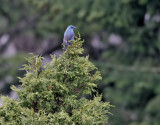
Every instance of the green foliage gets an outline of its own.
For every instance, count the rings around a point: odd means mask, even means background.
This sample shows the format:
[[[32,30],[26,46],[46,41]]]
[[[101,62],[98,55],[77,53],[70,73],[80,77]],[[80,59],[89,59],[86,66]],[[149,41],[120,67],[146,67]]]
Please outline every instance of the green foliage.
[[[15,30],[17,31],[19,30],[19,26],[16,24],[19,24],[22,20],[23,18],[27,18],[29,16],[28,13],[30,11],[30,7],[23,1],[19,0],[12,1],[12,2],[9,0],[1,0],[0,9],[0,19],[1,17],[0,23],[0,27],[1,29],[0,34],[5,33],[9,33],[9,35],[13,35],[15,33],[11,33],[16,29],[14,28],[18,28]]]
[[[157,108],[159,106],[160,86],[159,84],[160,60],[159,56],[160,52],[160,24],[159,20],[160,4],[159,0],[80,0],[75,2],[75,0],[24,0],[15,0],[11,2],[8,0],[1,0],[0,9],[0,15],[1,19],[0,22],[7,22],[12,25],[7,26],[1,23],[0,28],[2,33],[12,27],[19,25],[25,14],[26,20],[30,20],[30,18],[38,16],[38,20],[34,23],[34,27],[31,31],[31,33],[35,33],[40,36],[48,35],[48,33],[55,33],[62,37],[63,37],[63,32],[68,25],[72,24],[78,26],[80,31],[89,39],[94,33],[98,34],[100,38],[109,49],[101,50],[99,54],[95,49],[90,49],[89,42],[86,49],[92,53],[91,57],[96,57],[97,61],[96,64],[99,68],[103,76],[103,80],[99,86],[99,90],[103,92],[104,98],[102,99],[113,102],[116,106],[115,111],[116,116],[111,119],[112,124],[116,125],[120,123],[124,125],[132,124],[135,125],[151,125],[149,124],[158,125],[160,117]],[[107,40],[110,33],[113,33],[121,36],[123,41],[123,45],[116,47],[108,46]],[[27,23],[27,28],[33,23]]]
[[[18,70],[21,65],[25,62],[24,55],[26,56],[28,55],[22,54],[17,54],[16,56],[10,57],[0,57],[1,58],[0,61],[0,82],[1,82],[0,84],[5,84],[4,85],[4,86],[2,85],[0,88],[0,93],[3,94],[7,94],[10,89],[11,84],[17,85],[21,83],[18,82],[17,75],[22,76],[22,75],[24,72],[25,71],[20,71]]]
[[[112,124],[116,124],[120,121],[124,124],[128,125],[128,121],[133,124],[135,121],[141,120],[134,125],[143,125],[142,123],[148,123],[144,125],[151,125],[149,124],[157,125],[158,122],[159,124],[159,105],[159,84],[160,78],[158,73],[159,69],[145,66],[145,64],[143,67],[139,66],[127,66],[120,64],[115,65],[115,64],[110,65],[104,64],[106,65],[98,63],[98,66],[102,74],[103,79],[102,84],[99,85],[99,87],[103,92],[104,96],[104,100],[109,100],[117,107],[121,107],[118,113],[117,110],[113,111],[117,115],[119,119],[118,120],[113,117],[112,117],[111,121],[115,122]],[[133,115],[135,117],[132,119]],[[120,114],[123,113],[123,116]],[[105,88],[103,87],[106,86]]]
[[[74,0],[69,0],[65,1],[61,0],[49,1],[51,0],[42,1],[44,0],[38,1],[26,0],[26,3],[30,4],[34,9],[35,13],[39,13],[43,12],[46,13],[45,16],[42,16],[40,21],[37,22],[36,29],[37,33],[44,35],[49,32],[53,31],[57,33],[61,33],[61,31],[64,31],[64,28],[71,23],[79,27],[83,34],[87,36],[87,37],[96,32],[100,32],[105,31],[105,34],[101,36],[105,41],[107,34],[111,33],[115,33],[120,35],[128,42],[128,47],[121,51],[124,53],[126,53],[131,56],[153,56],[157,55],[160,48],[159,43],[159,23],[151,18],[158,14],[160,4],[159,0],[150,1],[148,0],[94,0],[96,1],[88,0],[87,1],[83,0],[75,2]],[[148,15],[150,19],[144,19]]]
[[[34,109],[30,109],[20,106],[20,102],[13,100],[7,97],[3,97],[3,104],[4,106],[0,108],[0,123],[3,125],[42,125],[47,124],[47,117],[43,111],[39,111],[39,113],[36,113],[32,110]]]
[[[35,125],[49,124],[66,125],[72,124],[73,125],[101,125],[107,123],[108,119],[107,115],[111,106],[108,102],[101,102],[102,96],[97,94],[93,97],[93,100],[89,100],[84,97],[85,95],[92,94],[97,86],[94,82],[101,80],[100,72],[98,70],[88,59],[90,57],[82,57],[79,55],[83,53],[83,48],[81,48],[83,41],[81,41],[80,36],[75,39],[71,43],[68,47],[66,52],[65,52],[59,57],[54,56],[56,55],[51,55],[52,61],[46,65],[42,65],[42,56],[34,56],[27,58],[28,64],[25,64],[23,70],[27,71],[24,77],[19,78],[22,83],[21,89],[17,89],[14,85],[12,89],[17,92],[18,96],[17,102],[6,97],[2,99],[3,101],[2,107],[0,107],[0,123],[3,124],[22,125],[20,124],[30,125],[34,124]]]

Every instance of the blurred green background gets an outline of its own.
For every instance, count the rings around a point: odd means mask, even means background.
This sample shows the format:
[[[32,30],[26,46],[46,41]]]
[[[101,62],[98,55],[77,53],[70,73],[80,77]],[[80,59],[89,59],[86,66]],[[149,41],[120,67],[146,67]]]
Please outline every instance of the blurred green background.
[[[111,111],[114,115],[110,116],[110,120],[109,125],[160,125],[160,52],[160,0],[76,0],[1,0],[0,3],[0,94],[8,95],[15,99],[16,97],[15,93],[10,91],[9,87],[13,84],[17,86],[21,85],[16,77],[25,75],[23,71],[18,70],[25,62],[25,58],[29,55],[26,53],[32,53],[44,56],[45,57],[44,64],[50,60],[49,54],[53,54],[60,55],[62,52],[62,45],[63,34],[67,26],[71,24],[77,26],[80,33],[85,42],[84,46],[86,55],[90,54],[90,59],[92,60],[102,73],[103,79],[99,84],[98,92],[103,93],[103,101],[108,101],[116,107]]]

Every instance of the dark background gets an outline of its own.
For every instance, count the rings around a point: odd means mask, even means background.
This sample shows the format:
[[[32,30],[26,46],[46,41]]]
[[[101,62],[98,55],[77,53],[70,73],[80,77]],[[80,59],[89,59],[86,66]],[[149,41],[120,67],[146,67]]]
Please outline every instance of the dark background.
[[[76,32],[79,31],[82,37],[85,41],[84,45],[85,51],[85,55],[90,55],[90,60],[98,67],[102,74],[103,80],[99,82],[99,92],[103,94],[103,101],[108,101],[116,107],[111,110],[114,115],[111,115],[109,125],[159,125],[160,123],[160,72],[160,0],[76,0],[13,0],[0,0],[0,94],[7,95],[16,98],[15,92],[10,91],[10,86],[13,84],[18,87],[21,83],[19,83],[17,77],[24,75],[24,72],[19,70],[27,57],[28,57],[28,53],[32,53],[44,56],[45,58],[44,63],[50,62],[50,54],[60,55],[62,52],[62,46],[63,34],[67,26],[71,24],[80,28]]]

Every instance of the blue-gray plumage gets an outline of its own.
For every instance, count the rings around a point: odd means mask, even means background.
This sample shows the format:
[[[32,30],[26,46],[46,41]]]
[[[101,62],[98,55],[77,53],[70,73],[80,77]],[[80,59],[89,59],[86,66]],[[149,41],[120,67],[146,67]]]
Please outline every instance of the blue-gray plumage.
[[[63,43],[64,45],[64,51],[66,51],[67,47],[69,44],[69,42],[67,42],[74,39],[74,28],[78,28],[72,25],[69,25],[64,33]]]

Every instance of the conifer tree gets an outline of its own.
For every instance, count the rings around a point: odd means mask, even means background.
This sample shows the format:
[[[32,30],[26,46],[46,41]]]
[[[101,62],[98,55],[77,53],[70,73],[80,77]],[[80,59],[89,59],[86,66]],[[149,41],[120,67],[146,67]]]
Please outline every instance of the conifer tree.
[[[7,97],[2,97],[3,103],[1,108],[0,106],[0,124],[5,125],[102,125],[108,122],[108,118],[109,110],[111,106],[108,102],[101,102],[102,96],[97,94],[90,100],[85,98],[85,95],[92,94],[92,92],[96,92],[95,88],[97,87],[95,82],[102,79],[100,73],[96,67],[88,60],[89,56],[83,57],[80,55],[84,53],[83,52],[82,43],[85,41],[81,41],[80,35],[74,40],[69,42],[71,42],[67,49],[60,57],[56,57],[55,55],[51,55],[52,61],[46,65],[42,65],[42,61],[43,57],[39,56],[33,56],[27,59],[28,63],[29,64],[25,64],[23,70],[27,71],[26,72],[25,77],[19,78],[22,83],[21,89],[16,89],[16,86],[11,86],[12,90],[16,91],[18,95],[18,99],[16,101],[11,99]]]

